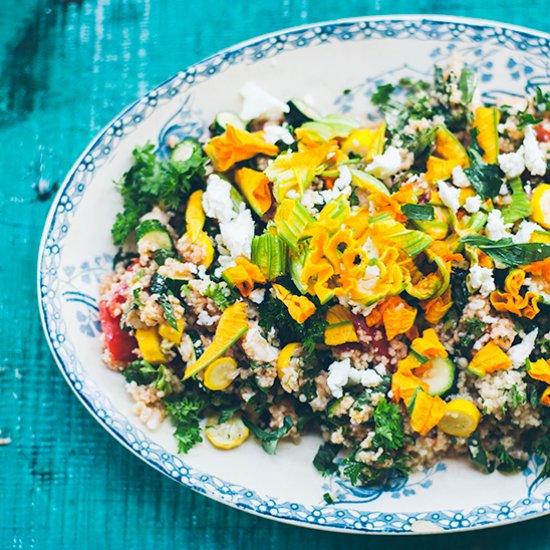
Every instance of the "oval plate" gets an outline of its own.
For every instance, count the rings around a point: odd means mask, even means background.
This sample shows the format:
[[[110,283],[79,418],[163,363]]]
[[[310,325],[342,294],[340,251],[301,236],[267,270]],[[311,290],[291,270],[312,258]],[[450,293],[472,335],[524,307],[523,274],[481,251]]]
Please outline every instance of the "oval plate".
[[[510,101],[540,86],[548,86],[547,61],[550,50],[550,35],[492,22],[453,18],[397,16],[336,21],[282,31],[239,44],[192,66],[162,84],[125,110],[97,136],[73,167],[59,191],[46,222],[39,254],[38,293],[44,330],[53,355],[66,380],[90,412],[109,433],[148,464],[182,484],[219,501],[259,515],[304,526],[351,532],[402,533],[454,531],[501,524],[545,514],[550,506],[550,484],[536,481],[543,461],[533,456],[525,473],[512,476],[480,474],[464,461],[447,460],[382,490],[355,487],[337,478],[322,478],[311,465],[320,440],[313,435],[304,437],[300,445],[281,444],[276,456],[269,456],[251,439],[235,451],[223,453],[203,442],[186,456],[178,455],[169,421],[154,432],[148,431],[132,413],[132,401],[125,391],[123,377],[102,365],[97,305],[99,279],[110,270],[114,250],[110,238],[110,226],[122,204],[113,184],[131,164],[131,149],[148,141],[157,144],[161,154],[165,154],[168,135],[199,137],[218,110],[240,110],[239,88],[250,79],[280,98],[311,97],[316,105],[327,111],[366,113],[371,109],[368,98],[380,82],[397,82],[401,77],[431,78],[434,63],[446,64],[450,56],[459,55],[477,71],[484,98],[508,97]],[[323,495],[329,492],[335,503],[325,504]]]

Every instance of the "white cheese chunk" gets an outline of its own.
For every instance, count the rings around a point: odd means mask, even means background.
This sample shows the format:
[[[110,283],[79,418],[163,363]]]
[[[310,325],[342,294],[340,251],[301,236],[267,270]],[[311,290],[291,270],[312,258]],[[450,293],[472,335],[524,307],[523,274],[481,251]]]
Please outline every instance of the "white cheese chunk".
[[[482,204],[482,200],[480,196],[478,195],[474,195],[476,196],[467,197],[465,201],[464,206],[465,210],[471,214],[478,212],[480,209]]]
[[[371,173],[377,177],[384,179],[395,174],[400,171],[402,164],[401,154],[397,148],[393,146],[389,146],[383,154],[374,156],[372,162],[364,169],[368,172]]]
[[[495,282],[493,276],[493,269],[482,267],[478,265],[474,265],[470,267],[469,273],[469,283],[473,290],[479,290],[480,294],[484,296],[487,296],[496,289]]]
[[[447,206],[456,214],[460,206],[459,198],[460,194],[460,190],[450,185],[443,181],[439,181],[438,184],[440,197],[443,203]]]
[[[545,152],[541,147],[536,137],[536,132],[532,126],[527,126],[525,129],[525,135],[523,144],[525,157],[525,166],[532,175],[537,175],[541,176],[545,175],[547,165]]]
[[[223,242],[229,251],[231,256],[235,258],[242,256],[250,259],[251,249],[251,245],[254,235],[254,223],[250,211],[246,208],[236,216],[233,220],[226,222],[221,222],[220,225],[221,234]]]
[[[287,104],[276,98],[261,88],[254,82],[248,82],[241,88],[240,93],[243,99],[243,104],[240,116],[243,120],[251,120],[269,112],[276,111],[288,112],[289,108]]]
[[[501,169],[508,178],[513,178],[522,174],[525,169],[524,147],[522,146],[515,152],[505,153],[498,155],[498,162]]]
[[[538,328],[536,328],[526,335],[520,343],[511,347],[508,351],[508,355],[511,360],[514,367],[518,368],[522,366],[528,358],[534,348],[537,335],[538,335]]]

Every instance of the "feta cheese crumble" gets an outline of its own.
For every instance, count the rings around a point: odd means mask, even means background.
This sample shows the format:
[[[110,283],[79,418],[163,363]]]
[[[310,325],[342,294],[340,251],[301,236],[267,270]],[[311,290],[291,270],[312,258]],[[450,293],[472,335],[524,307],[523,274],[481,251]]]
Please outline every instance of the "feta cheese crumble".
[[[329,368],[329,374],[327,380],[327,384],[330,391],[335,398],[340,398],[343,394],[343,389],[348,382],[350,371],[352,367],[349,359],[343,359],[345,360],[332,362]]]
[[[368,172],[371,173],[377,177],[384,179],[397,173],[401,169],[402,163],[401,155],[398,149],[393,146],[389,146],[383,154],[374,156],[372,162],[364,169]]]
[[[490,239],[496,241],[505,238],[510,237],[508,230],[513,224],[505,224],[505,223],[500,210],[494,209],[489,213],[486,227],[486,231],[487,235]]]
[[[450,185],[443,181],[439,181],[438,184],[439,190],[439,194],[442,202],[448,207],[456,214],[456,213],[460,207],[459,197],[460,195],[460,190]]]
[[[542,150],[536,137],[536,132],[532,126],[526,126],[525,131],[524,144],[523,144],[525,156],[525,166],[532,175],[537,175],[541,176],[545,175],[547,166],[546,159],[546,153]]]
[[[221,222],[228,222],[234,219],[238,215],[235,211],[231,197],[231,191],[232,187],[230,183],[215,174],[208,176],[207,186],[202,198],[202,205],[206,216],[216,219]]]
[[[512,237],[513,242],[517,244],[526,243],[530,242],[531,236],[533,232],[542,229],[538,224],[524,220],[520,224],[517,233],[514,235]]]
[[[243,99],[243,104],[240,116],[243,120],[250,120],[258,117],[271,111],[281,111],[285,113],[289,111],[288,105],[273,96],[261,88],[254,82],[248,82],[241,88],[240,93]]]
[[[452,171],[452,182],[454,186],[462,188],[470,187],[471,185],[464,171],[461,166],[456,166]]]
[[[294,139],[292,135],[289,130],[281,126],[273,124],[268,124],[264,126],[263,138],[267,142],[273,144],[278,143],[276,142],[281,141],[287,145],[294,143]]]
[[[515,152],[505,153],[498,155],[498,162],[501,169],[508,178],[513,178],[522,174],[525,169],[524,147],[522,146]]]
[[[478,212],[480,209],[482,204],[482,200],[480,196],[478,195],[474,195],[476,196],[467,197],[464,204],[464,207],[466,211],[472,214]]]
[[[379,385],[382,381],[382,377],[376,368],[370,368],[363,370],[359,370],[352,367],[349,359],[333,362],[329,367],[329,375],[327,379],[327,385],[332,394],[336,398],[340,398],[343,394],[343,388],[348,384],[356,385],[360,384],[366,387],[374,387]]]
[[[469,283],[473,290],[478,290],[482,296],[487,296],[496,289],[495,282],[493,276],[493,269],[479,266],[480,265],[472,265],[469,270]]]
[[[342,195],[348,198],[352,191],[351,185],[352,179],[351,172],[347,166],[344,165],[339,168],[339,177],[334,181],[333,188],[324,191],[320,191],[319,194],[325,203],[329,202],[336,199]]]
[[[511,360],[514,367],[517,368],[521,367],[525,362],[534,349],[536,338],[538,334],[538,328],[536,328],[526,335],[520,343],[511,347],[508,351],[508,355]]]
[[[251,245],[254,235],[254,222],[250,211],[247,208],[238,214],[235,218],[230,221],[220,223],[220,229],[223,242],[229,251],[230,255],[234,258],[242,256],[250,259],[251,251]]]

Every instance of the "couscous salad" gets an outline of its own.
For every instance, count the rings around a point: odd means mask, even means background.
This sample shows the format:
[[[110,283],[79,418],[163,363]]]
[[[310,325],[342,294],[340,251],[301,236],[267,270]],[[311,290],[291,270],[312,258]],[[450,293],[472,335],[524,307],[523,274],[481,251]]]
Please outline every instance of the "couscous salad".
[[[111,232],[119,249],[112,272],[102,281],[100,307],[105,363],[123,375],[137,415],[152,430],[166,418],[173,423],[180,452],[185,453],[204,438],[217,448],[232,450],[253,436],[271,454],[282,439],[297,443],[305,430],[320,433],[320,446],[313,464],[322,474],[339,474],[358,484],[380,484],[450,456],[466,455],[485,472],[523,470],[532,451],[550,458],[550,182],[548,166],[550,143],[550,95],[536,88],[530,98],[486,105],[476,89],[474,71],[457,66],[435,69],[432,82],[406,80],[379,86],[370,98],[380,117],[321,114],[298,99],[283,103],[252,83],[244,87],[242,114],[219,113],[204,140],[169,138],[170,158],[158,154],[150,143],[135,149],[133,164],[118,184],[124,203]],[[550,460],[542,474],[550,475]]]

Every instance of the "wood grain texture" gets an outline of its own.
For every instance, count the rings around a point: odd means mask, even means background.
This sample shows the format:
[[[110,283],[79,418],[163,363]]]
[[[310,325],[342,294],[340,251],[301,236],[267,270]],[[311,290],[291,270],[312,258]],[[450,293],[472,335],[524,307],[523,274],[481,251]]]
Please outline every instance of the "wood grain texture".
[[[6,260],[0,267],[0,350],[0,438],[11,438],[11,444],[0,447],[0,548],[102,548],[316,548],[403,548],[413,546],[477,548],[549,548],[548,518],[479,533],[410,539],[350,536],[318,532],[277,524],[222,506],[181,487],[144,465],[103,431],[73,396],[53,363],[40,329],[35,292],[36,254],[43,222],[50,202],[47,192],[61,180],[79,153],[98,130],[122,108],[154,85],[187,65],[232,43],[283,27],[331,18],[384,13],[442,13],[441,2],[433,0],[388,0],[335,2],[327,0],[186,1],[174,0],[3,0],[0,12],[0,236]],[[527,4],[509,0],[486,0],[473,7],[465,0],[448,0],[442,12],[502,20],[550,31],[547,0],[533,0]]]

